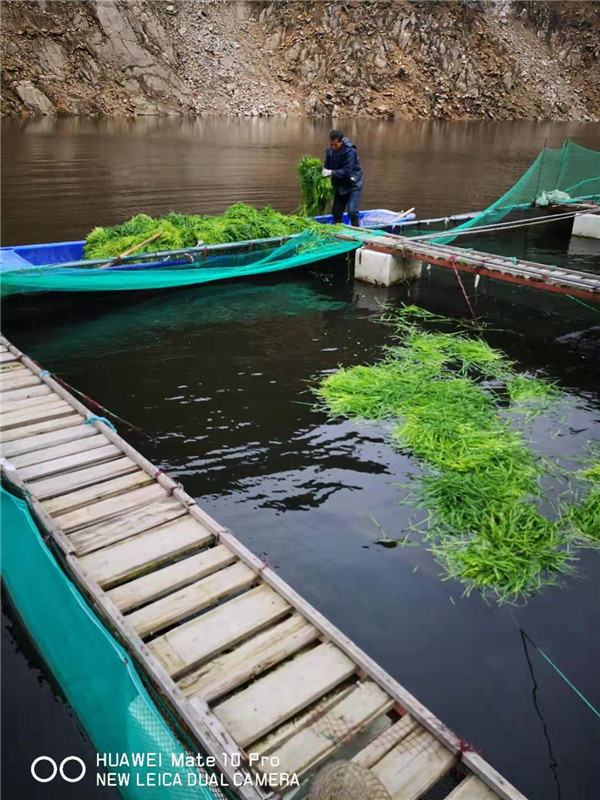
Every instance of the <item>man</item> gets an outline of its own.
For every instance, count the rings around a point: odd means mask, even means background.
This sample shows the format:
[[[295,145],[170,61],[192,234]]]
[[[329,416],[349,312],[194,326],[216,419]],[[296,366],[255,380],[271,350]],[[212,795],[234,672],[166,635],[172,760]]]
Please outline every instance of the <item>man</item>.
[[[347,207],[351,225],[359,227],[359,203],[362,191],[362,171],[355,145],[338,130],[332,130],[329,136],[329,146],[326,150],[325,163],[322,172],[323,177],[330,176],[335,192],[332,211],[334,223],[342,223],[343,214]]]

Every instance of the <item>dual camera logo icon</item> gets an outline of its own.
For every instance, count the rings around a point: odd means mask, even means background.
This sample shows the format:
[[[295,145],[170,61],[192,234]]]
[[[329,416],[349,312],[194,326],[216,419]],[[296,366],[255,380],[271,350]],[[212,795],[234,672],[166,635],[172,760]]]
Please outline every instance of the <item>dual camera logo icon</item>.
[[[38,782],[43,783],[47,783],[53,781],[59,773],[63,780],[69,783],[76,783],[83,779],[86,773],[86,768],[85,764],[81,758],[74,756],[69,756],[63,759],[59,764],[52,758],[48,756],[38,756],[32,763],[30,768],[32,777]],[[76,773],[79,769],[79,774],[68,774],[65,768],[70,762],[74,762],[76,766],[69,768],[69,773]]]

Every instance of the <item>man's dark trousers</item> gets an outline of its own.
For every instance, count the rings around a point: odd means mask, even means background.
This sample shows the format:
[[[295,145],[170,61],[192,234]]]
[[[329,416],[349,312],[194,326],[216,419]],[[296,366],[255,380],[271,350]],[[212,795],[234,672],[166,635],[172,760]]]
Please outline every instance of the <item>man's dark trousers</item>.
[[[359,205],[362,189],[352,189],[351,191],[343,194],[336,190],[333,201],[332,214],[334,223],[341,223],[343,219],[343,214],[347,205],[351,225],[359,228]]]

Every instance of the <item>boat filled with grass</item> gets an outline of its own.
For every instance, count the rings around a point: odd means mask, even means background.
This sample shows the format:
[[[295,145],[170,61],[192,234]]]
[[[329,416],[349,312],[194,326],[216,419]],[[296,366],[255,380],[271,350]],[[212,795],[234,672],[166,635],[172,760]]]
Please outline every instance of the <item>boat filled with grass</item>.
[[[99,291],[159,289],[197,284],[289,269],[342,255],[361,245],[361,239],[355,232],[350,238],[355,241],[341,241],[335,237],[331,217],[312,219],[298,215],[284,215],[268,207],[261,209],[237,202],[220,215],[185,215],[172,212],[161,218],[140,214],[120,225],[94,228],[84,240],[41,245],[0,248],[0,268],[3,295],[49,291]],[[366,227],[370,219],[398,224],[402,219],[411,220],[415,215],[382,210],[361,213]]]

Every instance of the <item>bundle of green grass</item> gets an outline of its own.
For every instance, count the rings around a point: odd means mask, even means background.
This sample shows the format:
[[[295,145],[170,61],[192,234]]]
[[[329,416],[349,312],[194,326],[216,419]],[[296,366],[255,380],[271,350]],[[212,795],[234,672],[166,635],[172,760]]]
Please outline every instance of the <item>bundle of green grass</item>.
[[[300,214],[307,217],[321,215],[325,213],[334,193],[330,178],[322,176],[322,164],[319,159],[306,156],[300,159],[296,170],[300,182],[301,198]]]
[[[220,215],[185,215],[172,212],[161,218],[154,218],[144,214],[139,214],[122,224],[111,227],[97,227],[87,236],[84,249],[85,258],[92,259],[117,257],[148,239],[152,240],[135,251],[140,254],[162,250],[174,250],[198,246],[199,242],[209,245],[289,235],[299,233],[316,224],[299,216],[282,214],[269,207],[258,209],[243,203],[236,203]],[[152,238],[158,233],[158,238]]]

